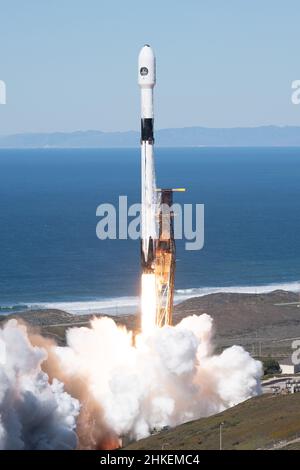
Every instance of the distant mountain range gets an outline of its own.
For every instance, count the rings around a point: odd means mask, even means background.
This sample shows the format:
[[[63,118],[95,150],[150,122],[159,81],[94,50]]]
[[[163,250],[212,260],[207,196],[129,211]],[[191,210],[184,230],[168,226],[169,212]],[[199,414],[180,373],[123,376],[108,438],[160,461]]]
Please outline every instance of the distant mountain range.
[[[211,147],[218,146],[236,147],[243,146],[249,147],[250,146],[300,146],[300,127],[292,126],[262,126],[264,127],[226,128],[215,128],[195,127],[160,129],[155,132],[156,145],[164,147],[170,147],[207,146]],[[112,132],[105,132],[94,130],[87,131],[44,133],[35,133],[17,134],[5,136],[0,136],[0,148],[92,148],[135,147],[138,145],[140,136],[138,131]]]

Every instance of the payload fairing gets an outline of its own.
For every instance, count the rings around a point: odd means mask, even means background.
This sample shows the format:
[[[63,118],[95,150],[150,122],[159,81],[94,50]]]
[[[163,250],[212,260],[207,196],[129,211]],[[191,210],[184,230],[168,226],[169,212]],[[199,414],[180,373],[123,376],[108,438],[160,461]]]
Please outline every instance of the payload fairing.
[[[175,261],[175,246],[173,224],[173,191],[184,191],[184,189],[157,189],[156,184],[154,157],[154,124],[153,91],[156,81],[156,63],[153,51],[149,45],[145,45],[140,51],[138,63],[138,82],[141,89],[141,201],[142,205],[141,214],[141,254],[142,276],[142,329],[156,326],[172,325],[172,316],[174,289]]]

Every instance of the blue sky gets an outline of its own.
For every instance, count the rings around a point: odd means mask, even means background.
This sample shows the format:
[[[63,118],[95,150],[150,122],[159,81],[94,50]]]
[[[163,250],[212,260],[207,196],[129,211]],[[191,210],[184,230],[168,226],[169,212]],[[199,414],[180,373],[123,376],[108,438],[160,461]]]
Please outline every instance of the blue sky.
[[[140,0],[25,0],[0,0],[0,80],[5,80],[7,87],[7,105],[0,105],[0,133],[84,130],[88,129],[113,130],[139,129],[139,90],[137,84],[137,58],[140,47],[145,43],[153,45],[157,58],[157,85],[155,91],[156,128],[192,126],[225,127],[267,125],[300,125],[300,106],[291,105],[291,81],[300,78],[299,44],[300,40],[299,14],[300,4],[298,0],[177,0],[156,0],[144,2]]]

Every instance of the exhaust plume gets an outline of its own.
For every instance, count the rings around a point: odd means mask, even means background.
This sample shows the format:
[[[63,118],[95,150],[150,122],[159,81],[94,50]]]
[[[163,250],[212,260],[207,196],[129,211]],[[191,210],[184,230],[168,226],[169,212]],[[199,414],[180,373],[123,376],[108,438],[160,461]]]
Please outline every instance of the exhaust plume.
[[[139,439],[150,434],[154,428],[158,429],[217,413],[244,400],[260,393],[261,363],[253,359],[243,348],[236,346],[227,349],[219,355],[214,355],[212,341],[213,322],[210,316],[205,314],[186,318],[174,327],[155,328],[149,333],[136,336],[134,345],[131,331],[117,325],[111,318],[105,317],[92,320],[91,327],[72,328],[67,331],[67,347],[59,347],[49,340],[35,334],[28,334],[26,327],[13,320],[9,321],[0,332],[0,448],[18,449],[65,448],[112,449],[120,446],[122,438]]]
[[[18,324],[16,320],[9,320],[0,332],[0,449],[71,449],[77,446],[77,437],[75,433],[76,419],[79,412],[79,402],[64,391],[64,385],[56,379],[50,384],[46,373],[41,370],[41,365],[47,356],[45,349],[32,346],[29,340],[26,327]]]
[[[91,328],[73,328],[67,332],[67,347],[56,347],[55,352],[59,362],[69,379],[83,380],[89,395],[101,408],[101,420],[111,432],[117,436],[128,436],[133,439],[137,439],[148,436],[152,429],[167,426],[174,426],[187,421],[217,413],[244,400],[260,393],[260,378],[262,374],[262,367],[260,362],[253,359],[243,348],[236,346],[227,349],[220,355],[212,355],[212,318],[204,314],[186,318],[174,327],[155,328],[150,335],[138,335],[135,339],[135,347],[132,343],[132,334],[123,327],[118,327],[111,318],[94,319],[91,323]]]

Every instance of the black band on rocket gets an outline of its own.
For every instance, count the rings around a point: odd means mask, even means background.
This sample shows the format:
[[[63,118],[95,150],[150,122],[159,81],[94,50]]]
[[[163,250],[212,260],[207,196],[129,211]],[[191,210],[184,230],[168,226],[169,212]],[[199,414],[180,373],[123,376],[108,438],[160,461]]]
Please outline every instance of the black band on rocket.
[[[141,140],[144,141],[149,141],[147,142],[152,143],[154,142],[153,129],[153,119],[151,118],[145,118],[141,120]]]

